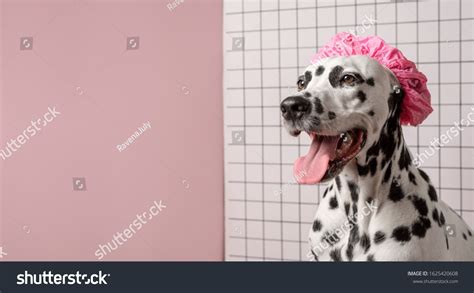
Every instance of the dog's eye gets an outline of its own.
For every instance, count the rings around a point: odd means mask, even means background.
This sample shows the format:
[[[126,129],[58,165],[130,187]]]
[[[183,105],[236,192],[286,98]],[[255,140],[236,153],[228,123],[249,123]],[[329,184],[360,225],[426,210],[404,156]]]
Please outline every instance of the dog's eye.
[[[353,86],[356,82],[357,80],[355,76],[348,74],[347,74],[342,77],[341,82],[344,85],[349,86]]]
[[[303,90],[305,87],[305,81],[301,79],[297,81],[297,84],[298,90]]]

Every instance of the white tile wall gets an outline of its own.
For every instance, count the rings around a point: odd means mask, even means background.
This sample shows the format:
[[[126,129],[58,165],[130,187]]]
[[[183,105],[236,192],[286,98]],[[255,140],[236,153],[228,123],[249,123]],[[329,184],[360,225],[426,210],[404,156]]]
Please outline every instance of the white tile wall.
[[[405,127],[405,135],[413,153],[430,152],[429,145],[433,138],[439,137],[474,110],[474,73],[474,32],[474,2],[467,0],[447,0],[405,1],[398,3],[388,0],[313,0],[309,1],[271,0],[226,0],[224,12],[225,83],[224,87],[225,121],[224,133],[227,144],[225,152],[226,170],[226,256],[228,260],[307,260],[307,237],[323,186],[297,186],[292,176],[292,164],[297,155],[307,151],[308,139],[293,139],[281,127],[279,103],[293,89],[297,75],[306,67],[317,48],[329,40],[336,32],[354,30],[361,27],[361,21],[368,16],[376,17],[376,25],[360,32],[365,35],[375,33],[402,50],[406,56],[418,63],[419,69],[428,76],[434,112],[419,128]],[[464,217],[470,225],[474,227],[474,122],[423,163],[424,170],[430,175],[442,198]],[[232,143],[232,131],[245,131],[245,144]],[[232,48],[233,39],[245,37],[243,49]]]

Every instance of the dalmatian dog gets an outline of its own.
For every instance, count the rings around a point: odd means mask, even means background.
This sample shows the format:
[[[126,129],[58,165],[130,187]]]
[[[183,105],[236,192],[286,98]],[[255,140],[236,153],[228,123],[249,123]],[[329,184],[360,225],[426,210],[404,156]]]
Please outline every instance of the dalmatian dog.
[[[312,258],[322,261],[474,261],[474,239],[471,228],[448,205],[441,201],[428,175],[414,164],[410,152],[405,143],[399,118],[404,93],[392,72],[368,56],[355,55],[347,57],[330,57],[309,66],[297,82],[298,92],[282,101],[280,107],[285,127],[291,135],[298,136],[303,131],[311,137],[311,144],[308,154],[296,160],[294,170],[299,183],[312,184],[327,182],[327,188],[322,196],[309,236]]]

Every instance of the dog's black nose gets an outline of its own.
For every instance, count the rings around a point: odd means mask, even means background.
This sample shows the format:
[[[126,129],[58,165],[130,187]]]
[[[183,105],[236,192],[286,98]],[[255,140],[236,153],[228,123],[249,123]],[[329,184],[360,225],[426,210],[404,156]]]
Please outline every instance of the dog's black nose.
[[[302,97],[298,96],[291,96],[282,101],[280,107],[283,117],[288,120],[293,119],[299,119],[305,114],[309,113],[311,110],[311,103],[306,99]]]

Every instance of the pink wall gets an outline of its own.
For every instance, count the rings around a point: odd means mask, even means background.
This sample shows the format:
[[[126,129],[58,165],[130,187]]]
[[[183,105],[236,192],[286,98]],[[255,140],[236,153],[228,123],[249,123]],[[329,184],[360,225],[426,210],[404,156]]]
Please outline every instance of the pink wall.
[[[167,207],[116,250],[106,256],[103,260],[223,260],[223,149],[222,126],[222,4],[218,1],[185,1],[171,11],[167,8],[168,1],[68,1],[0,0],[1,5],[1,128],[1,148],[26,130],[31,121],[42,117],[49,107],[55,107],[61,114],[30,138],[6,160],[1,159],[1,232],[0,245],[8,255],[3,260],[95,260],[98,246],[111,241],[114,233],[122,231],[133,222],[137,214],[147,211],[154,201],[162,200]],[[152,127],[143,133],[126,150],[119,152],[116,146],[127,140],[136,129],[148,120]],[[73,177],[86,177],[86,191],[73,191]],[[139,36],[139,50],[126,50],[127,36]],[[20,50],[20,38],[33,36],[33,50]]]

